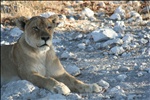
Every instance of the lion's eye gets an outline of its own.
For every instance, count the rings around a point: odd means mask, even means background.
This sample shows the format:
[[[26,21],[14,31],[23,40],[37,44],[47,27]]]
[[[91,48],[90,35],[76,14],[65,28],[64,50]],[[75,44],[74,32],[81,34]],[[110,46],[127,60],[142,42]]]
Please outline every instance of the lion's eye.
[[[52,29],[52,26],[49,26],[46,28],[51,29]]]
[[[39,28],[35,26],[35,27],[32,28],[36,31],[40,30],[39,29]]]

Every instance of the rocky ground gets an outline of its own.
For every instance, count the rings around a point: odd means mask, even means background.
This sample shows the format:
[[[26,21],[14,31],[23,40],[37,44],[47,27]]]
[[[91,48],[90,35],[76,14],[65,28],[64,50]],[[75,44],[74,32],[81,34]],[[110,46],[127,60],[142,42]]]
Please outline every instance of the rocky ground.
[[[77,93],[70,93],[67,97],[59,94],[54,94],[46,90],[37,87],[33,85],[29,82],[24,80],[15,82],[9,83],[1,88],[1,100],[38,100],[78,100],[150,100],[150,36],[150,21],[149,17],[145,17],[142,15],[149,15],[148,11],[150,10],[149,4],[147,7],[147,10],[142,9],[141,13],[133,9],[133,5],[135,2],[127,2],[128,7],[121,6],[117,6],[111,16],[103,12],[96,12],[92,10],[88,7],[83,8],[81,12],[77,14],[73,12],[73,7],[68,7],[70,10],[70,15],[66,15],[62,14],[60,16],[61,22],[56,30],[55,30],[53,42],[57,54],[65,68],[69,73],[75,76],[79,79],[87,83],[97,83],[107,90],[102,93],[90,93],[92,94],[85,93],[81,94]],[[20,36],[23,32],[17,28],[13,26],[1,24],[1,45],[6,45],[10,44],[15,43]],[[47,17],[55,13],[53,12],[46,13],[42,13],[41,16]],[[99,2],[100,6],[107,7],[106,2]],[[116,5],[116,2],[112,2],[111,1],[112,5]],[[136,5],[140,4],[142,3],[136,1]],[[118,0],[118,4],[122,5]]]

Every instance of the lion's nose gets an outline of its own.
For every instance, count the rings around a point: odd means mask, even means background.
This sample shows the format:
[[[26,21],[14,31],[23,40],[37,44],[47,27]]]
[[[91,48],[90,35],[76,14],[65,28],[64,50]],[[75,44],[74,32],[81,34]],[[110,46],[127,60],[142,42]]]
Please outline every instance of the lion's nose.
[[[48,36],[46,37],[41,37],[42,40],[46,41],[51,37]]]

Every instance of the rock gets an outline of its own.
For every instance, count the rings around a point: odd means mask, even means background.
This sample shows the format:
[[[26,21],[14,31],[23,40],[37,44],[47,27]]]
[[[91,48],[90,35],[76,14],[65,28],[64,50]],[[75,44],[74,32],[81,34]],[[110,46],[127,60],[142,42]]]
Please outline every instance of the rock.
[[[86,7],[87,8],[83,8],[85,9],[81,12],[82,14],[83,15],[84,15],[90,18],[90,17],[94,17],[94,13],[91,9]]]
[[[53,12],[48,12],[40,14],[40,16],[47,18],[50,17],[50,16],[56,14]]]
[[[79,94],[75,93],[71,93],[66,97],[67,99],[68,100],[82,100],[82,98]]]
[[[27,100],[27,96],[31,95],[32,92],[38,90],[36,89],[40,89],[39,88],[35,86],[31,83],[25,80],[18,80],[20,81],[16,81],[10,82],[2,87],[1,90],[2,91],[3,91],[1,95],[1,99],[4,100],[10,100],[10,99],[14,100],[18,99],[19,100],[19,97],[21,100],[21,98],[25,100]],[[34,97],[31,99],[36,99]]]
[[[133,39],[132,35],[128,34],[126,35],[121,39],[126,43],[131,43],[131,42]]]
[[[118,33],[123,33],[125,29],[125,26],[124,21],[116,21],[115,25],[113,29]]]
[[[4,30],[4,27],[1,23],[1,34]]]
[[[125,91],[119,86],[115,86],[117,87],[112,87],[114,88],[110,89],[109,94],[114,95],[114,94],[125,95]]]
[[[76,57],[73,53],[66,51],[64,51],[61,56],[61,58],[72,58]]]
[[[130,68],[128,67],[120,67],[118,70],[122,72],[126,72],[129,71]]]
[[[109,85],[110,87],[109,83],[101,79],[97,84],[101,86],[106,89],[108,89]]]
[[[118,55],[118,54],[122,54],[125,50],[122,48],[124,47],[116,46],[112,48],[111,48],[110,52],[113,54]]]
[[[149,41],[143,38],[139,41],[143,44],[149,43],[147,42]]]
[[[106,6],[104,2],[102,1],[100,1],[98,5],[103,8],[107,7]]]
[[[137,97],[136,96],[135,94],[131,94],[127,96],[127,100],[133,100]]]
[[[115,20],[121,20],[121,18],[119,14],[117,13],[115,13],[111,15],[110,18],[110,19]]]
[[[117,77],[118,80],[123,81],[127,78],[127,75],[123,74],[119,75]]]
[[[147,6],[143,8],[141,12],[144,13],[146,13],[150,12],[150,6]]]
[[[101,28],[103,29],[98,29],[90,33],[90,34],[94,40],[95,42],[107,40],[117,38],[118,36],[118,34],[113,30],[109,28]]]
[[[138,72],[137,75],[139,77],[144,75],[142,72]]]
[[[16,37],[20,36],[23,32],[24,31],[20,30],[17,26],[16,28],[11,29],[9,32],[10,35],[14,37]]]
[[[81,43],[77,45],[79,47],[77,48],[83,49],[87,48],[86,47],[85,43]]]
[[[1,45],[10,45],[10,43],[6,41],[1,41]]]
[[[117,39],[109,40],[100,45],[103,47],[104,48],[110,45],[115,44],[123,44],[123,43],[122,39],[116,38]]]
[[[119,6],[115,11],[115,13],[117,13],[122,17],[124,18],[125,16],[125,10],[122,9],[122,6]]]
[[[62,14],[61,14],[59,15],[58,15],[60,19],[65,21],[66,19],[66,15]]]
[[[129,53],[125,52],[120,56],[125,57],[131,56],[131,55],[130,51]],[[128,50],[129,50],[129,49],[128,48]]]
[[[64,66],[64,67],[66,70],[68,72],[74,76],[76,76],[80,74],[81,74],[80,69],[75,65],[66,65],[68,66]]]
[[[125,21],[129,23],[134,22],[142,22],[143,20],[140,14],[135,11],[133,11],[129,12],[129,14],[130,18]]]
[[[145,71],[148,71],[146,72],[150,73],[150,68],[146,68]]]
[[[54,94],[51,93],[47,94],[47,96],[43,98],[37,99],[40,100],[67,100],[65,96],[61,94]]]

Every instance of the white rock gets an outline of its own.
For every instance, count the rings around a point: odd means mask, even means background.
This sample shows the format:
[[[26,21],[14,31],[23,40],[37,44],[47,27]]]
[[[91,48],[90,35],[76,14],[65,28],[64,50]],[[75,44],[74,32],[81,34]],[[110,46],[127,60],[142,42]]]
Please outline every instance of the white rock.
[[[138,77],[143,76],[143,73],[142,72],[138,72],[137,75]]]
[[[40,16],[47,18],[50,17],[50,16],[56,14],[53,12],[48,12],[40,14]]]
[[[85,43],[81,43],[77,45],[79,47],[77,48],[83,49],[87,48],[86,47]]]
[[[121,18],[119,14],[117,13],[115,13],[111,15],[110,18],[110,19],[115,20],[121,20]]]
[[[64,51],[61,56],[61,58],[72,58],[76,57],[72,52]]]
[[[107,41],[102,44],[102,47],[106,47],[113,44],[123,44],[123,43],[122,39],[116,38],[117,39],[109,40]]]
[[[109,85],[110,87],[109,83],[101,79],[97,84],[105,88],[106,89],[108,89]]]
[[[121,17],[125,17],[125,10],[122,9],[122,6],[119,6],[115,11],[115,13],[118,13]]]
[[[125,29],[125,26],[124,21],[116,21],[115,25],[113,29],[118,33],[122,33]]]
[[[9,32],[10,35],[14,37],[16,37],[20,36],[23,32],[23,31],[16,27],[16,28],[11,29]]]
[[[1,41],[1,45],[10,45],[10,43],[6,41]]]
[[[127,78],[127,75],[123,74],[119,75],[117,77],[118,80],[123,81]]]
[[[125,21],[129,23],[134,22],[142,22],[143,20],[141,15],[135,11],[133,11],[129,12],[129,14],[130,18]]]
[[[15,100],[15,98],[19,97],[17,98],[21,97],[25,99],[25,96],[30,95],[30,93],[38,89],[39,88],[35,86],[31,83],[25,80],[21,80],[17,81],[14,81],[7,84],[2,87],[1,90],[2,91],[1,94],[1,99],[4,100],[10,100],[11,97],[13,99],[11,100]]]
[[[81,73],[79,68],[75,65],[68,65],[63,67],[66,69],[67,73],[68,72],[74,76],[76,76],[80,74]]]
[[[143,38],[139,41],[143,44],[145,44],[149,41]]]
[[[1,32],[5,31],[4,30],[3,28],[5,27],[1,24]]]
[[[47,94],[47,96],[43,98],[37,99],[40,100],[67,100],[65,96],[61,94],[54,94],[51,93]]]
[[[150,6],[147,6],[143,8],[141,12],[144,13],[146,13],[150,12]]]
[[[99,29],[92,32],[90,34],[93,38],[95,42],[100,41],[102,41],[116,38],[117,36],[118,38],[118,34],[113,30],[109,28],[101,28],[103,29]]]
[[[131,42],[133,39],[132,35],[128,34],[126,35],[121,39],[126,43],[131,43]]]
[[[119,55],[117,54],[122,54],[125,50],[124,51],[123,47],[117,46],[114,47],[110,49],[112,50],[110,50],[112,54]]]
[[[91,9],[86,7],[87,8],[83,8],[85,9],[81,12],[82,14],[87,16],[88,17],[94,17],[94,13]]]
[[[109,92],[109,94],[113,94],[111,95],[116,94],[125,95],[125,91],[119,86],[115,86],[117,87],[113,87]]]
[[[105,8],[106,6],[104,2],[102,1],[100,1],[99,4],[99,6]]]

